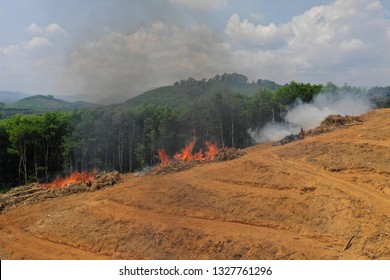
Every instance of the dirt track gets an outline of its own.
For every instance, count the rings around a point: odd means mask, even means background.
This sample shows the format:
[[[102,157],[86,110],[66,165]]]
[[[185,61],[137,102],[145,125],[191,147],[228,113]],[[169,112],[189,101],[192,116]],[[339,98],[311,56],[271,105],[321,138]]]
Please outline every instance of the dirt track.
[[[255,146],[246,150],[247,155],[232,161],[207,164],[182,172],[165,175],[138,177],[127,174],[119,185],[92,193],[84,193],[50,200],[8,211],[0,217],[0,259],[390,259],[390,110],[376,110],[365,115],[363,123],[332,132],[311,137],[282,146],[272,147],[270,143]]]

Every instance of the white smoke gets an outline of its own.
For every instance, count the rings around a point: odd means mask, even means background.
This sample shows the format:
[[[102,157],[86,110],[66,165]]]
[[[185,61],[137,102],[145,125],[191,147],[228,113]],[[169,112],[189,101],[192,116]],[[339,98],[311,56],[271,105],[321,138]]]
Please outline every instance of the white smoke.
[[[290,134],[297,134],[301,128],[305,130],[317,127],[323,120],[323,119],[329,115],[337,114],[342,115],[359,115],[365,113],[374,107],[366,95],[361,94],[357,95],[357,94],[342,92],[340,93],[321,93],[316,96],[311,103],[304,103],[300,100],[297,100],[293,107],[289,110],[284,118],[285,123],[268,123],[261,129],[257,131],[248,131],[254,140],[258,143],[269,141],[274,141],[279,140]]]
[[[299,132],[300,128],[291,124],[287,123],[270,123],[272,122],[268,123],[262,128],[258,130],[248,130],[248,132],[255,141],[257,143],[261,143],[269,141],[274,141],[279,140],[292,133],[295,134]]]

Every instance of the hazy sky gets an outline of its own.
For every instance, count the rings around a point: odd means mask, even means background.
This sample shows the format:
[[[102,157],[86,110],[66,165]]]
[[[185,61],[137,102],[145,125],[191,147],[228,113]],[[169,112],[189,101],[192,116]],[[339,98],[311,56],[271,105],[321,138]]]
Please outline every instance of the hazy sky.
[[[161,85],[168,85],[179,79],[211,77],[217,74],[236,72],[247,75],[250,80],[269,79],[283,84],[292,81],[318,83],[334,82],[338,84],[348,83],[354,85],[389,85],[390,61],[390,1],[368,0],[236,0],[67,0],[0,0],[0,90],[19,91],[38,94],[89,94],[105,100],[120,101]]]

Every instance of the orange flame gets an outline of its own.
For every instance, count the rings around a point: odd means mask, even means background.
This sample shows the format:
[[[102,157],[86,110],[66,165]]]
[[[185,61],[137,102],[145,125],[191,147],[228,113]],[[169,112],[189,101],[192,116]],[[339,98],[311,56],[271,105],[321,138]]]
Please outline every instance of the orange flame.
[[[168,155],[164,149],[158,149],[158,156],[162,165],[164,166],[168,164],[169,164],[170,160]]]
[[[40,186],[49,188],[54,189],[61,189],[66,187],[70,185],[70,184],[79,183],[89,183],[93,181],[95,176],[97,172],[96,168],[92,173],[86,172],[88,171],[80,172],[76,171],[72,173],[69,177],[65,178],[61,178],[60,176],[57,176],[55,180],[53,182],[45,184],[41,184]]]
[[[205,154],[206,158],[211,159],[209,160],[214,160],[216,155],[219,151],[216,144],[212,143],[213,142],[206,141],[205,144],[208,150]]]
[[[190,161],[194,159],[194,157],[192,154],[193,149],[195,145],[196,139],[194,136],[190,144],[186,144],[184,148],[179,152],[174,155],[174,159],[177,160],[186,161]]]
[[[215,159],[215,157],[219,150],[217,147],[217,145],[208,141],[205,142],[205,146],[207,147],[207,150],[204,154],[201,148],[197,153],[193,154],[193,150],[196,142],[196,137],[193,137],[191,143],[185,145],[185,147],[181,149],[181,151],[176,153],[173,157],[175,161],[191,161],[195,160],[200,161],[211,160],[211,161]],[[158,155],[162,166],[168,165],[171,161],[165,150],[159,148]]]

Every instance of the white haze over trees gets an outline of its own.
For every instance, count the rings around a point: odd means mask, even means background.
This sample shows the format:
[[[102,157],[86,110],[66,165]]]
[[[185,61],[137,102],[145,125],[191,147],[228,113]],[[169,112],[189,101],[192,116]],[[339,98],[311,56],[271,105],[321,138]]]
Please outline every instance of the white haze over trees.
[[[279,140],[290,134],[298,134],[301,128],[305,130],[317,127],[327,116],[336,114],[341,115],[359,115],[367,112],[374,107],[366,95],[342,91],[334,93],[322,92],[315,96],[312,102],[308,103],[305,103],[298,99],[292,107],[287,112],[284,118],[284,123],[268,123],[262,128],[256,131],[253,130],[249,131],[253,139],[258,143],[269,141],[274,141]]]

